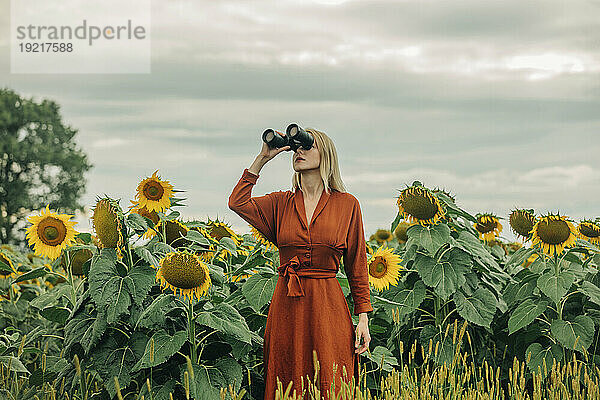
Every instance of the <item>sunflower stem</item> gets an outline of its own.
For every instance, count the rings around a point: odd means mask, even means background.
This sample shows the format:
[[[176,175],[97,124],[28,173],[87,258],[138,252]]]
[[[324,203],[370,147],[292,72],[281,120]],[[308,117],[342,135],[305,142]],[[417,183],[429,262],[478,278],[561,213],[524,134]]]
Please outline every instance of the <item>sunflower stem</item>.
[[[439,301],[439,299],[438,297],[434,295],[434,303],[435,319],[435,323],[436,327],[438,327],[440,323]]]
[[[133,269],[133,263],[131,250],[129,242],[129,231],[128,233],[127,240],[126,247],[127,245],[127,250],[130,264],[130,268],[128,269]]]
[[[195,324],[193,316],[193,296],[190,296],[189,300],[188,313],[188,334],[191,347],[191,357],[194,362],[197,362],[197,352],[195,340]]]
[[[65,253],[66,253],[67,259],[67,266],[68,280],[71,287],[71,295],[72,299],[71,300],[73,305],[73,309],[75,308],[76,304],[76,294],[74,286],[73,276],[72,273],[71,264],[70,251],[67,250]]]

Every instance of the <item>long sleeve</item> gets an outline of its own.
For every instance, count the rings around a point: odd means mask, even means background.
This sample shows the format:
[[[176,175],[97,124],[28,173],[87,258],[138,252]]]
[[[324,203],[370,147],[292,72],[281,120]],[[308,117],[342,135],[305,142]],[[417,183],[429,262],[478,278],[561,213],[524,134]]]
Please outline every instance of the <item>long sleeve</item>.
[[[252,173],[246,168],[238,182],[229,197],[228,203],[228,207],[242,218],[253,226],[269,240],[276,245],[277,244],[276,237],[277,203],[279,195],[281,191],[270,193],[263,196],[255,197],[251,197],[252,188],[256,183],[259,176]]]
[[[355,197],[351,216],[345,249],[343,254],[344,258],[344,269],[348,279],[354,304],[354,316],[364,312],[368,312],[373,311],[370,298],[370,291],[367,264],[367,259],[364,232],[361,209],[358,201]]]

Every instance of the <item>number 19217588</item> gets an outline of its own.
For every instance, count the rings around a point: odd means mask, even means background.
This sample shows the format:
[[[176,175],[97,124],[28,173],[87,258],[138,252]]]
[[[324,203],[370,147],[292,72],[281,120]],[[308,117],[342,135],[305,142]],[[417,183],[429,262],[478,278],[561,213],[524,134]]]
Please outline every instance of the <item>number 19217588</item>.
[[[40,43],[36,42],[27,42],[25,43],[19,43],[19,48],[21,52],[41,53],[45,53],[54,52],[52,53],[73,52],[73,43],[60,43],[44,42]]]

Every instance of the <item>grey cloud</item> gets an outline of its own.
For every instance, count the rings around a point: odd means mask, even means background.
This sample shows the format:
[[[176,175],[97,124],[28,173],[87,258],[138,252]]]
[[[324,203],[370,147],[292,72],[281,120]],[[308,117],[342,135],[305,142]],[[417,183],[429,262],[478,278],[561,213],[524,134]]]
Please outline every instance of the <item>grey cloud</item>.
[[[600,105],[600,67],[598,2],[516,1],[415,2],[354,0],[330,7],[305,1],[214,2],[154,2],[152,34],[153,73],[149,75],[9,75],[7,29],[0,30],[0,84],[28,96],[52,98],[61,105],[65,121],[79,129],[78,142],[87,150],[94,165],[85,201],[90,205],[96,193],[108,193],[124,199],[132,198],[138,181],[156,170],[187,193],[183,217],[223,217],[245,233],[249,227],[225,206],[230,190],[260,150],[260,133],[267,127],[284,128],[290,121],[321,129],[333,137],[340,159],[340,168],[348,189],[360,199],[367,233],[390,224],[396,212],[394,197],[403,185],[419,179],[430,187],[441,186],[455,194],[460,205],[470,212],[492,211],[504,216],[514,206],[532,207],[538,210],[563,210],[576,218],[598,215],[600,152],[598,109]],[[290,154],[283,154],[265,167],[253,194],[289,189],[291,173]],[[512,56],[558,55],[558,65],[545,65],[543,58],[511,67]],[[582,69],[568,72],[572,59]],[[0,12],[0,23],[8,17]],[[544,78],[534,81],[536,72]]]

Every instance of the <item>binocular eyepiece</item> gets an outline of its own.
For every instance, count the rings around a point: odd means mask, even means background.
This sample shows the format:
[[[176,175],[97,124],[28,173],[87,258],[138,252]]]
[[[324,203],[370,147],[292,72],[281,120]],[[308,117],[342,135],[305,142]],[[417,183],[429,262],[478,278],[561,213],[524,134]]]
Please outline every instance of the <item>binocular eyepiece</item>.
[[[262,140],[271,148],[279,148],[287,146],[290,146],[290,150],[295,152],[298,148],[302,147],[303,149],[308,150],[314,145],[314,139],[313,135],[307,132],[297,124],[292,123],[287,127],[285,135],[278,131],[269,128],[262,133]]]

